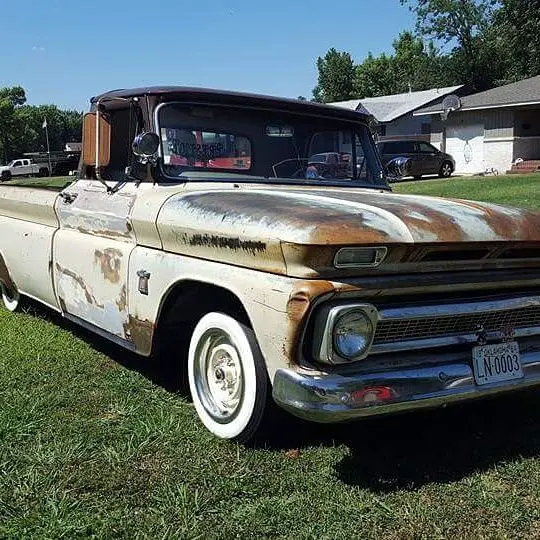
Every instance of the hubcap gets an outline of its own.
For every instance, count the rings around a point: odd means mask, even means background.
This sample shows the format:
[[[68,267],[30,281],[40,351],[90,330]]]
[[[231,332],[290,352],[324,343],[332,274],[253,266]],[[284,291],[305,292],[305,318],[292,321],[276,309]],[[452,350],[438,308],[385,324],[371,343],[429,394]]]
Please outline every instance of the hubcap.
[[[451,173],[451,169],[450,165],[447,164],[443,166],[443,173],[445,176],[449,176]]]
[[[231,421],[236,414],[242,400],[244,388],[243,374],[241,360],[228,334],[220,329],[211,329],[201,336],[196,350],[194,370],[195,379],[198,396],[206,410],[216,421],[223,423]]]

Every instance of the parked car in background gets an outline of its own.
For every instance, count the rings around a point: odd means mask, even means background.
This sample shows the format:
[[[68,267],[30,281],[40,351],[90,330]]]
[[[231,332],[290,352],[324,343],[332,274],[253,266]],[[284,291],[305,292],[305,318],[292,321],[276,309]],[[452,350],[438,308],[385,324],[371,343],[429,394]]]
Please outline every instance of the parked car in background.
[[[47,164],[37,163],[30,159],[14,159],[5,166],[0,166],[0,181],[7,181],[16,176],[49,176],[50,172]]]
[[[452,156],[446,153],[442,152],[432,145],[422,140],[387,140],[378,142],[377,146],[384,166],[397,157],[403,157],[408,158],[409,170],[409,175],[419,180],[423,175],[438,175],[439,177],[446,178],[451,176],[455,169],[455,161]]]

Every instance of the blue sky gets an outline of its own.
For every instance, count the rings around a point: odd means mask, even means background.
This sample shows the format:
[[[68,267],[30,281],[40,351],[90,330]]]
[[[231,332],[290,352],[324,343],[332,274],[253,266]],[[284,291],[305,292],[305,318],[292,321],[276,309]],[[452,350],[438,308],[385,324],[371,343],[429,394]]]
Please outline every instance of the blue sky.
[[[258,92],[289,97],[309,96],[316,80],[315,60],[331,47],[350,52],[356,61],[361,61],[369,51],[378,54],[392,49],[391,43],[401,30],[414,28],[414,20],[408,9],[397,0],[342,0],[336,3],[320,0],[277,0],[261,3],[244,0],[211,1],[207,0],[157,2],[137,0],[93,0],[89,2],[50,0],[36,0],[23,4],[10,0],[2,6],[2,54],[0,58],[0,87],[20,84],[26,89],[29,104],[55,103],[60,106],[85,110],[90,96],[115,88],[160,84],[188,85]]]

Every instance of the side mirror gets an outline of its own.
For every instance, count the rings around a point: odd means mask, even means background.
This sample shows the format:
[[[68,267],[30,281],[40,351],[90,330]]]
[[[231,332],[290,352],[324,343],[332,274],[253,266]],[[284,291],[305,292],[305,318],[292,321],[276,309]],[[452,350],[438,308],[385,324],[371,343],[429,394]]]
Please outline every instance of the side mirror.
[[[411,163],[409,158],[405,157],[396,157],[387,163],[386,168],[389,181],[390,180],[399,180],[406,176],[410,175],[410,167]]]
[[[145,132],[136,136],[132,144],[132,148],[133,152],[136,156],[140,157],[142,162],[146,162],[155,160],[158,150],[160,142],[159,136],[153,132]]]
[[[83,119],[83,148],[82,152],[84,165],[88,166],[92,166],[96,164],[96,113],[86,113]],[[99,139],[98,166],[103,167],[109,166],[110,158],[111,126],[107,119],[102,115],[99,116]]]

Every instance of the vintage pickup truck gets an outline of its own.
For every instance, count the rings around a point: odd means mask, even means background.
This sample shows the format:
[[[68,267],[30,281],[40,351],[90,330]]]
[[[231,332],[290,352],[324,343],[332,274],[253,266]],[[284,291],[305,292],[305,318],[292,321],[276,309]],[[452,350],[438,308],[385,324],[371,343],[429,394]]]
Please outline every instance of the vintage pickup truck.
[[[15,311],[22,295],[36,299],[67,318],[155,362],[163,352],[178,365],[178,378],[186,373],[195,408],[203,424],[218,437],[244,441],[256,437],[272,413],[274,402],[293,414],[318,422],[334,422],[440,405],[540,385],[540,215],[530,211],[476,202],[395,194],[390,190],[370,132],[368,114],[287,99],[178,87],[163,87],[113,91],[94,98],[84,121],[83,152],[77,179],[59,192],[30,186],[0,186],[0,280],[5,307]],[[315,155],[340,155],[339,178],[318,170]]]

